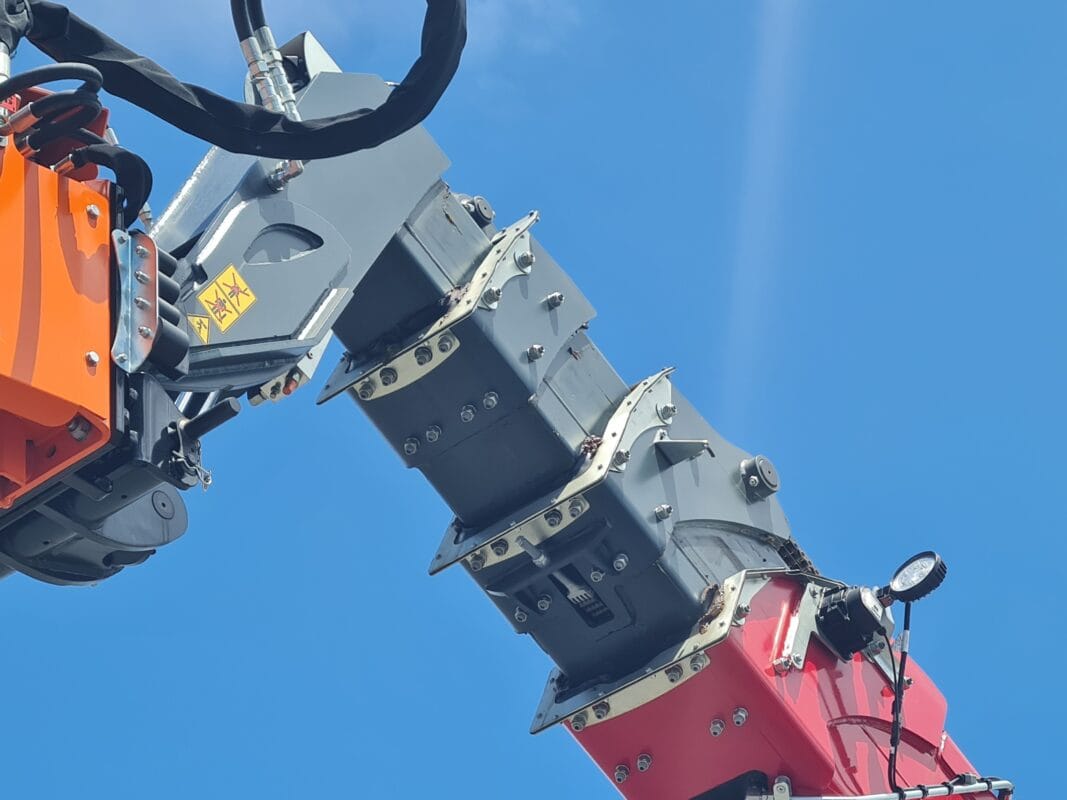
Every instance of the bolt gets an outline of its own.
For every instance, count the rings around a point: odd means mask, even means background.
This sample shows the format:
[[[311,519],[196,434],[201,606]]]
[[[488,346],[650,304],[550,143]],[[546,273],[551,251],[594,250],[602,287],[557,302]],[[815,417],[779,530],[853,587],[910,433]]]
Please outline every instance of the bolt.
[[[546,594],[542,594],[537,601],[537,607],[539,611],[546,612],[550,609],[552,602],[552,598]]]
[[[637,769],[641,772],[647,771],[652,765],[652,757],[648,754],[640,754],[636,762]]]
[[[801,669],[804,665],[804,657],[799,653],[794,653],[791,658],[792,665],[797,669]]]
[[[491,544],[491,551],[498,557],[502,557],[509,551],[509,542],[505,539],[499,539]]]
[[[738,605],[735,611],[735,619],[739,620],[739,621],[744,619],[751,613],[751,607],[747,604],[743,603]]]
[[[709,727],[710,734],[714,737],[719,737],[726,731],[726,723],[721,719],[714,719]]]
[[[655,516],[658,521],[664,521],[670,518],[673,513],[673,507],[668,504],[661,504],[654,509]]]
[[[460,411],[460,418],[463,423],[471,423],[475,418],[476,414],[476,410],[474,406],[469,404],[462,407]]]
[[[360,399],[365,401],[371,399],[375,392],[375,385],[373,381],[367,380],[362,383],[358,388],[357,393]]]
[[[100,362],[100,358],[99,354],[95,351],[89,350],[85,355],[85,359],[88,366],[92,367],[96,367]]]
[[[433,356],[433,352],[431,348],[424,345],[418,347],[414,352],[414,356],[417,364],[420,366],[424,366],[432,360]]]
[[[792,662],[790,658],[786,657],[781,657],[774,660],[772,663],[776,673],[780,675],[784,675],[788,673],[792,666]]]
[[[667,668],[665,675],[670,683],[676,683],[682,679],[683,675],[683,671],[680,665],[675,664]]]
[[[627,568],[629,561],[628,557],[625,553],[621,553],[616,555],[613,561],[613,567],[616,572],[622,572]]]
[[[488,287],[483,293],[482,299],[488,304],[491,305],[499,302],[502,297],[502,289],[498,287]]]
[[[703,653],[696,653],[690,660],[690,668],[695,674],[705,668],[708,664],[708,657]]]
[[[669,403],[662,406],[658,409],[658,414],[663,421],[670,421],[677,413],[677,406],[673,404]]]
[[[514,614],[514,619],[517,623],[522,624],[528,621],[528,615],[526,611],[520,607],[516,607]]]
[[[620,449],[613,455],[613,464],[617,467],[623,467],[631,460],[631,454],[629,450],[624,449]]]
[[[493,392],[488,392],[483,396],[482,405],[487,410],[492,410],[499,404],[499,397],[497,393]]]
[[[543,357],[545,353],[545,349],[543,345],[539,344],[534,344],[529,347],[526,352],[527,356],[530,361],[536,361]]]
[[[555,309],[561,306],[565,300],[565,296],[559,292],[554,292],[546,297],[544,301],[549,309]]]
[[[571,727],[573,731],[578,732],[582,731],[586,727],[587,721],[587,716],[583,713],[578,713],[571,720]]]
[[[149,250],[144,246],[139,244],[135,248],[135,252],[137,256],[143,259],[147,258],[149,255]]]
[[[128,359],[128,355],[124,353],[120,353],[115,356],[117,363],[125,363]]]
[[[603,720],[609,715],[611,710],[610,705],[607,701],[603,701],[594,705],[592,709],[594,716],[599,720]]]
[[[86,207],[86,212],[89,219],[94,221],[98,219],[101,215],[101,211],[99,207],[95,204],[91,204]]]
[[[150,301],[143,297],[137,296],[134,301],[135,305],[142,310],[150,308]]]
[[[530,251],[520,251],[515,254],[515,261],[519,268],[525,271],[533,267],[536,261],[535,255]]]
[[[447,353],[455,346],[455,339],[449,335],[443,335],[438,339],[437,346],[438,350],[443,353]]]
[[[788,777],[780,776],[775,779],[773,786],[773,793],[775,800],[791,800],[792,792],[791,782]]]
[[[481,570],[485,565],[485,556],[479,552],[471,556],[468,563],[472,571],[476,572]]]
[[[620,764],[615,768],[614,777],[616,783],[622,784],[628,779],[630,772],[628,767]]]
[[[379,378],[383,386],[390,386],[397,382],[398,378],[398,374],[396,370],[390,367],[388,367],[381,370],[379,374]]]
[[[403,444],[403,450],[406,455],[410,457],[415,455],[419,449],[420,443],[418,439],[414,437],[410,437],[405,440]]]
[[[744,707],[739,707],[734,710],[732,718],[734,726],[740,727],[745,724],[749,716],[749,712]]]
[[[80,442],[88,438],[90,430],[90,425],[82,416],[76,416],[67,424],[67,430],[73,440]]]
[[[748,485],[753,488],[759,487],[759,481],[758,477],[753,475],[748,478]]]
[[[142,284],[147,284],[150,282],[150,278],[148,274],[140,270],[135,271],[135,276],[136,280]]]
[[[554,528],[559,526],[563,520],[563,515],[558,509],[552,509],[543,516],[548,526]]]
[[[140,326],[138,329],[138,333],[144,338],[152,338],[153,334],[153,330],[146,326]]]
[[[427,442],[431,444],[436,443],[440,438],[442,434],[442,430],[439,426],[433,425],[428,427],[424,434]]]
[[[605,576],[604,572],[598,569],[595,569],[590,572],[590,580],[594,583],[598,583],[602,581]]]
[[[583,514],[584,508],[583,504],[579,499],[574,499],[569,503],[568,512],[571,518],[575,519]]]
[[[128,240],[128,236],[122,232],[118,232],[115,237],[116,241],[120,244],[125,244]]]

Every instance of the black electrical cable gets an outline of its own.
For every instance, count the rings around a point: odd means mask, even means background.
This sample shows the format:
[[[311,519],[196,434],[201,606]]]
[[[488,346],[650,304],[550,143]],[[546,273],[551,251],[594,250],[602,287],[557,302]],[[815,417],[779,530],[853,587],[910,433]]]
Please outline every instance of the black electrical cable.
[[[231,0],[230,4],[232,17],[235,30],[239,41],[243,41],[253,36],[253,29],[248,7],[246,0]]]
[[[888,767],[888,779],[891,790],[896,793],[903,799],[906,794],[897,781],[897,751],[900,743],[902,731],[902,715],[904,694],[906,685],[906,667],[910,642],[911,610],[912,602],[907,602],[904,606],[904,620],[902,632],[900,639],[900,660],[896,669],[894,699],[892,710],[892,725],[889,750]]]
[[[280,158],[315,160],[338,156],[378,146],[419,124],[433,109],[456,73],[466,38],[466,0],[427,0],[420,55],[403,80],[377,109],[361,108],[322,119],[298,121],[260,107],[234,102],[198,86],[182,83],[160,66],[116,42],[62,6],[45,0],[31,0],[32,26],[27,35],[33,44],[56,60],[71,60],[95,66],[103,75],[105,88],[186,132],[232,152]]]
[[[32,69],[9,78],[0,83],[0,101],[5,100],[14,95],[29,88],[61,80],[79,80],[84,83],[75,91],[97,92],[103,84],[103,78],[100,71],[90,65],[79,63],[57,63]]]

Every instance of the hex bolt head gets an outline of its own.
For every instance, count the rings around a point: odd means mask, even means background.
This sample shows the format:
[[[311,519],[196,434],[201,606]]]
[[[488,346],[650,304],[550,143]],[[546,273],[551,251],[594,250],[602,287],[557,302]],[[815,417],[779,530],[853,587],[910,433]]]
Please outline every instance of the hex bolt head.
[[[668,504],[661,504],[654,509],[655,518],[659,521],[664,521],[670,518],[673,513],[673,507]]]
[[[629,768],[625,765],[619,764],[614,771],[614,780],[619,784],[624,783],[628,778],[630,774]]]
[[[624,553],[619,553],[613,560],[613,569],[617,572],[621,572],[625,570],[629,563],[628,556]]]
[[[709,731],[712,736],[717,738],[725,732],[726,728],[726,723],[721,719],[714,719],[709,726]]]
[[[708,664],[708,657],[703,653],[696,653],[690,660],[689,665],[692,672],[697,673],[704,669]]]
[[[601,570],[597,569],[593,569],[590,573],[590,580],[594,583],[598,583],[602,581],[605,577],[605,573]]]
[[[379,374],[379,378],[383,386],[389,386],[395,384],[398,379],[398,374],[396,369],[388,367],[381,370]]]
[[[149,250],[144,246],[140,244],[135,247],[135,254],[139,257],[143,259],[149,257]]]
[[[581,500],[575,499],[568,504],[568,512],[571,518],[574,519],[578,518],[584,512],[584,506]]]
[[[506,555],[509,549],[509,542],[505,539],[499,539],[491,544],[490,548],[495,556],[500,557]]]
[[[746,603],[741,603],[736,607],[734,616],[738,621],[745,619],[751,612],[751,606]]]
[[[546,594],[542,594],[537,601],[537,609],[542,612],[547,612],[550,608],[552,604],[552,598]]]
[[[658,410],[658,414],[663,421],[668,422],[677,414],[677,406],[671,403],[662,405]]]
[[[135,271],[135,276],[136,280],[142,284],[147,284],[150,282],[150,278],[148,274],[140,270]]]
[[[370,380],[366,380],[360,384],[357,390],[357,393],[360,399],[366,401],[373,397],[376,388],[374,382]]]
[[[420,444],[419,440],[414,437],[408,437],[403,444],[403,450],[406,456],[414,456],[418,451]]]
[[[631,460],[631,454],[629,450],[624,449],[620,449],[613,455],[613,465],[616,467],[623,467]]]
[[[738,727],[742,726],[746,723],[749,716],[748,710],[743,707],[739,707],[734,710],[732,717],[733,724]]]
[[[535,255],[530,251],[520,251],[515,254],[515,261],[519,268],[525,271],[533,267],[536,261]]]
[[[791,660],[793,666],[798,669],[802,669],[804,664],[804,656],[799,653],[793,653]]]
[[[526,354],[530,361],[535,361],[541,359],[545,353],[545,347],[540,344],[534,344],[527,349]]]
[[[572,718],[570,722],[572,730],[576,732],[582,731],[587,726],[587,717],[585,713],[579,713]]]
[[[136,296],[134,300],[135,305],[140,309],[144,310],[150,308],[150,301],[146,298],[140,296]]]
[[[468,563],[472,571],[480,571],[485,565],[486,558],[482,553],[478,552],[470,557]]]
[[[476,408],[472,405],[469,404],[462,407],[460,411],[460,418],[463,423],[470,423],[475,419],[476,413]]]
[[[67,428],[68,432],[72,439],[79,442],[84,441],[88,438],[91,429],[88,421],[79,415],[77,415],[68,423]]]
[[[95,204],[91,204],[86,207],[86,211],[87,215],[90,220],[97,220],[101,215],[101,211],[99,207]]]
[[[99,365],[100,361],[100,356],[96,351],[90,350],[85,354],[85,358],[87,365],[91,367],[95,367]]]
[[[563,516],[561,512],[557,509],[553,509],[545,513],[544,518],[545,521],[548,526],[554,528],[562,524]]]
[[[452,350],[455,345],[455,339],[449,335],[442,335],[437,342],[437,349],[443,353],[447,353]]]
[[[680,665],[674,664],[667,668],[665,675],[668,681],[673,684],[679,682],[683,676],[683,670]]]
[[[636,765],[639,772],[646,772],[652,766],[653,760],[650,754],[640,754],[636,761]]]
[[[748,485],[753,488],[758,487],[760,483],[758,478],[755,476],[750,476],[748,479]]]
[[[152,338],[153,334],[153,330],[149,327],[145,326],[141,326],[137,329],[140,336],[147,339]]]
[[[429,363],[433,357],[433,352],[430,347],[423,345],[416,348],[414,352],[415,360],[418,366],[423,366]]]
[[[499,402],[499,396],[497,393],[489,391],[483,396],[482,403],[484,409],[488,410],[492,410],[496,408]]]
[[[606,701],[601,701],[593,706],[592,709],[593,713],[597,720],[602,720],[609,716],[611,709],[610,704]]]
[[[559,292],[554,292],[546,297],[544,301],[547,307],[551,310],[558,308],[565,302],[565,295]]]
[[[432,444],[437,442],[440,438],[442,434],[442,430],[439,426],[433,425],[426,429],[424,436],[427,442]]]
[[[524,609],[520,607],[516,607],[513,616],[515,621],[520,624],[526,623],[528,619],[528,614]]]
[[[486,303],[490,305],[498,303],[502,297],[502,290],[500,287],[490,286],[483,293],[482,298]]]
[[[115,236],[115,240],[120,244],[126,244],[129,238],[127,234],[123,232],[118,232]]]

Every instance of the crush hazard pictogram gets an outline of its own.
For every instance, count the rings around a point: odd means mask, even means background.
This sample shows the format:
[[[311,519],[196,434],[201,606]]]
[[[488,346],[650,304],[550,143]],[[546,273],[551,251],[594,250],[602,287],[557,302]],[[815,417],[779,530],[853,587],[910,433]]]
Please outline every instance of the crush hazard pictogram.
[[[225,332],[245,313],[256,303],[256,296],[234,265],[230,265],[198,295],[198,299],[220,331]],[[207,339],[194,324],[194,329],[203,341],[207,344]]]
[[[205,345],[209,343],[210,335],[210,322],[208,317],[197,315],[188,315],[189,324],[192,330]]]

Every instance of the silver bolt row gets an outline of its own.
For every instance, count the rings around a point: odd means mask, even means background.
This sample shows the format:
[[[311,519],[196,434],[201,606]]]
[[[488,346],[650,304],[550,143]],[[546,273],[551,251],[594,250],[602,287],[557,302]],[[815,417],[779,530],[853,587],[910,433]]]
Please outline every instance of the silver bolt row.
[[[402,447],[405,454],[410,457],[416,455],[420,447],[421,443],[419,438],[412,436],[404,440]],[[429,445],[437,442],[443,434],[442,427],[435,425],[430,425],[422,436]],[[477,408],[472,404],[466,404],[460,410],[459,415],[462,423],[472,423],[477,415]],[[482,399],[482,407],[486,410],[494,410],[499,403],[499,395],[491,391],[485,394]],[[359,386],[358,393],[361,399],[368,400],[374,395],[374,389],[373,380],[369,379]],[[391,385],[397,378],[396,371],[390,368],[382,369],[379,377],[384,385]]]
[[[745,725],[749,717],[749,713],[747,709],[743,707],[739,707],[734,710],[732,717],[733,724],[737,727],[741,727]],[[709,727],[709,731],[712,736],[717,738],[725,733],[727,725],[721,718],[716,718],[711,723]]]

